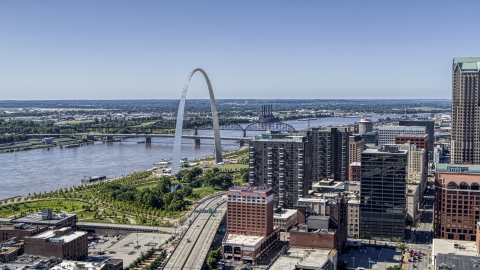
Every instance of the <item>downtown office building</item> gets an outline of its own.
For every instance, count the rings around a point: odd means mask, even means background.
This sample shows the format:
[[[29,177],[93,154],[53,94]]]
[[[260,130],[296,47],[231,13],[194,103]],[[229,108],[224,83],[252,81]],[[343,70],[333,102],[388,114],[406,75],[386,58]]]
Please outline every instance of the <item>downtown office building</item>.
[[[453,59],[452,84],[452,101],[451,144],[451,164],[480,164],[480,100],[479,85],[480,57],[457,57]]]
[[[361,166],[360,218],[360,237],[368,239],[381,239],[404,238],[405,222],[407,212],[406,210],[407,206],[405,193],[407,181],[408,150],[399,150],[398,145],[391,145],[387,144],[380,149],[367,149],[362,153]]]

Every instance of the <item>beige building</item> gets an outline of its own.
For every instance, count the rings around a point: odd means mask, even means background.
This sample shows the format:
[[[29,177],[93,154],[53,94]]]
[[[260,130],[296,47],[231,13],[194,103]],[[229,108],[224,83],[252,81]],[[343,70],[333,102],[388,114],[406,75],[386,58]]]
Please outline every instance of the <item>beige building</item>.
[[[280,227],[280,230],[287,231],[296,224],[297,220],[297,210],[295,209],[282,209],[281,211],[274,213],[274,218],[273,223],[274,221],[274,227]]]
[[[417,148],[416,144],[408,143],[403,144],[399,144],[399,150],[408,150],[407,180],[409,182],[415,182],[419,184],[421,191],[425,190],[427,182],[428,158],[426,150]]]
[[[453,59],[452,98],[451,148],[451,164],[480,164],[480,115],[479,86],[480,57],[457,57]]]
[[[347,208],[347,233],[348,237],[358,238],[359,236],[360,224],[360,200],[357,193],[356,195],[351,195],[347,197],[348,201]]]
[[[365,133],[373,131],[373,127],[374,125],[371,119],[362,119],[358,122],[359,128],[358,133],[361,135]]]
[[[361,154],[364,149],[364,142],[361,136],[355,135],[357,136],[349,136],[349,164],[356,162],[360,162],[361,160]]]

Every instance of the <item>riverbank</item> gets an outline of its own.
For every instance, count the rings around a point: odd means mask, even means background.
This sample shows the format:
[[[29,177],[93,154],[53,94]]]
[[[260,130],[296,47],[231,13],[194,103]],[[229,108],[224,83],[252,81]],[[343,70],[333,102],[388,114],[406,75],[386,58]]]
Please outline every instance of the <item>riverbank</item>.
[[[35,193],[0,201],[0,217],[9,218],[14,218],[34,212],[38,212],[43,208],[50,208],[55,212],[76,213],[79,221],[88,222],[130,224],[139,224],[157,226],[172,226],[176,223],[182,223],[184,217],[191,209],[195,202],[222,190],[218,187],[212,186],[202,186],[192,187],[190,191],[186,188],[190,186],[190,182],[181,182],[173,176],[156,176],[154,172],[144,171],[121,177],[104,182],[100,182],[82,186],[82,185],[65,188],[39,194]],[[140,194],[154,190],[164,185],[168,180],[168,186],[177,186],[173,189],[163,190],[164,206],[159,208],[136,203],[132,204],[120,198],[112,198],[104,192],[121,186]],[[175,192],[183,198],[183,206],[176,211],[169,208],[177,202],[167,202],[170,193]],[[241,183],[240,170],[225,167],[220,169],[224,173],[231,175],[231,179],[236,179],[236,183]],[[224,157],[241,156],[245,155],[246,147],[238,151],[227,153]],[[206,158],[205,163],[210,162]],[[212,163],[212,167],[218,166]]]

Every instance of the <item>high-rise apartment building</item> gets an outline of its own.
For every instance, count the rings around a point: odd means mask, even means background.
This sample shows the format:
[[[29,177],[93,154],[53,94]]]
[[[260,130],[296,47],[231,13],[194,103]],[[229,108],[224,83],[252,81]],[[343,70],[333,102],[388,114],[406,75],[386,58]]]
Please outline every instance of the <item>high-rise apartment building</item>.
[[[480,57],[457,57],[453,59],[452,84],[452,101],[451,144],[451,164],[480,164],[480,100],[479,85]]]
[[[339,181],[348,181],[349,159],[349,138],[352,134],[351,128],[345,127],[332,127],[326,129],[310,128],[307,133],[308,140],[311,144],[312,152],[312,177],[314,181],[325,179],[333,179]]]
[[[394,144],[395,142],[395,137],[399,135],[423,135],[427,134],[426,131],[426,127],[424,126],[384,126],[379,128],[378,133],[379,137],[378,138],[378,146],[380,147],[386,144]]]
[[[434,121],[430,121],[410,120],[400,120],[399,122],[399,126],[424,126],[426,127],[426,131],[428,135],[428,145],[426,150],[428,150],[428,157],[429,161],[433,161],[433,150],[435,141],[434,134]],[[424,147],[422,147],[417,144],[417,147],[422,148]]]
[[[434,220],[434,229],[437,237],[446,239],[467,240],[473,241],[477,240],[476,235],[476,227],[477,223],[480,219],[480,165],[442,164],[436,164],[435,181],[436,190],[435,195]]]
[[[279,239],[279,227],[274,228],[274,194],[272,188],[242,187],[231,187],[227,193],[227,210],[226,215],[227,233],[222,242],[222,251],[223,257],[229,259],[242,260],[251,263],[256,263],[257,259],[274,245]]]
[[[257,135],[249,144],[249,184],[252,186],[258,186],[271,187],[274,192],[274,206],[278,207],[293,208],[298,199],[307,195],[308,191],[311,187],[312,183],[311,145],[306,136],[290,136],[272,133],[274,134]]]
[[[407,174],[408,150],[399,150],[397,145],[390,145],[386,144],[380,149],[367,149],[362,153],[361,168],[360,217],[360,237],[372,239],[382,238],[387,239],[398,238],[403,239],[405,226],[406,212],[406,199],[405,195]]]

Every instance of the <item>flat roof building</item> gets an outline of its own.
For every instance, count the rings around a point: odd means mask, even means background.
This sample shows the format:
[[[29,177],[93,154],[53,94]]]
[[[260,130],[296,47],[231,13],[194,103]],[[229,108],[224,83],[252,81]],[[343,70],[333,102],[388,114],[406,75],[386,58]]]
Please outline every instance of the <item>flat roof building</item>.
[[[476,229],[477,221],[480,220],[480,212],[478,209],[480,206],[480,174],[472,173],[480,166],[470,165],[459,165],[447,164],[446,169],[452,171],[465,171],[470,173],[435,172],[435,185],[436,189],[435,196],[434,219],[434,227],[435,233],[438,238],[476,241]]]
[[[278,227],[281,229],[279,230],[287,231],[296,224],[297,220],[297,210],[295,209],[283,209],[274,213],[274,227]]]
[[[22,240],[26,237],[30,237],[46,231],[48,230],[48,226],[39,226],[35,225],[33,226],[23,223],[17,223],[13,225],[4,225],[0,227],[0,239],[1,241],[5,241],[14,238],[18,238],[16,239]]]
[[[11,223],[24,223],[30,225],[39,225],[52,227],[56,229],[64,227],[71,227],[76,228],[77,218],[76,214],[71,214],[65,213],[57,214],[53,213],[51,209],[45,208],[41,210],[43,212],[33,213],[26,216],[11,220]]]
[[[386,144],[395,144],[395,137],[401,135],[423,135],[427,134],[426,131],[426,127],[424,126],[383,126],[379,128],[378,133],[378,146],[381,147]]]
[[[479,254],[476,247],[475,242],[467,241],[454,240],[442,239],[434,238],[432,246],[432,253],[434,268],[432,269],[450,269],[469,270],[476,269],[475,265],[480,265],[480,259]]]
[[[392,145],[386,144],[380,149],[367,149],[362,154],[362,161],[360,203],[360,237],[368,239],[389,239],[396,238],[403,239],[404,235],[406,214],[406,199],[405,194],[407,179],[408,150],[399,150],[398,145]]]
[[[222,242],[222,256],[227,259],[241,260],[251,263],[257,263],[258,260],[262,260],[262,256],[266,256],[265,252],[279,240],[279,227],[274,228],[273,193],[273,188],[240,187],[231,187],[227,193],[227,211],[226,215],[227,231]]]
[[[429,120],[400,120],[399,122],[399,126],[425,126],[426,128],[428,143],[427,148],[423,148],[423,147],[417,144],[417,147],[422,148],[428,150],[428,160],[431,161],[433,160],[433,151],[435,140],[434,132],[435,130],[435,121]]]
[[[51,230],[31,237],[27,237],[24,239],[25,247],[25,253],[26,253],[44,256],[53,256],[65,260],[83,260],[88,254],[88,239],[87,232],[73,231],[68,227],[67,227],[56,230]]]

